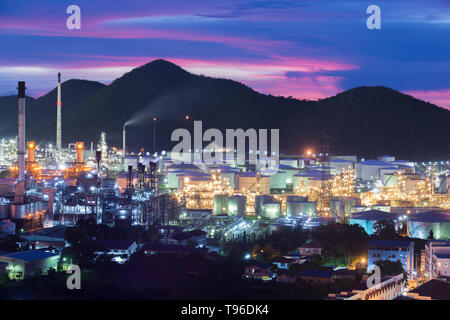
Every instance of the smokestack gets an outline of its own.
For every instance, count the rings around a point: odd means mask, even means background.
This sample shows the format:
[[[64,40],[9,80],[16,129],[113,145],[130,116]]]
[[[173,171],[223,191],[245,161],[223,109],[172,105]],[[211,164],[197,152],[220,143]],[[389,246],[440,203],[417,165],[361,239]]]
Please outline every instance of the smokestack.
[[[34,163],[35,161],[35,150],[36,146],[34,141],[29,141],[28,144],[28,159],[27,159],[29,163]]]
[[[19,81],[18,84],[18,182],[15,189],[15,202],[20,204],[24,203],[25,193],[25,152],[25,88],[25,81]]]
[[[123,126],[123,155],[125,158],[126,152],[126,126]]]
[[[58,73],[57,95],[57,122],[56,141],[56,147],[58,151],[61,150],[61,138],[62,134],[61,125],[61,79],[61,73]]]
[[[80,164],[84,162],[84,142],[76,142],[76,163]]]

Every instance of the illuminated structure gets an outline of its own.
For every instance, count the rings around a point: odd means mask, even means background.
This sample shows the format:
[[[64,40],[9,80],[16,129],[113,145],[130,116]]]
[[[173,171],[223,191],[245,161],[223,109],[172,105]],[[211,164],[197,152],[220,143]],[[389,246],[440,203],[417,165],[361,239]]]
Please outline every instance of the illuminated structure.
[[[69,167],[65,170],[64,171],[64,177],[65,179],[70,178],[76,178],[81,172],[92,170],[92,168],[86,166],[86,164],[84,161],[84,142],[76,142],[75,147],[75,161],[70,163],[69,162]]]
[[[59,152],[61,149],[62,138],[61,119],[61,104],[62,106],[61,97],[61,73],[58,73],[57,94],[57,119],[56,140],[56,147]]]
[[[18,157],[18,177],[17,182],[15,188],[15,195],[14,202],[17,204],[23,204],[25,201],[25,82],[21,81],[18,84],[18,147],[17,151]]]

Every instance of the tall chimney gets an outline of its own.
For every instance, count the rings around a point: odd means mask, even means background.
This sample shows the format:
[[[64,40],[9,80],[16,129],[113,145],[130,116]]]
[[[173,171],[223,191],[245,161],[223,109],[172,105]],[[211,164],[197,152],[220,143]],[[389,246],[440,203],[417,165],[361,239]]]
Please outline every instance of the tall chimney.
[[[19,204],[24,203],[25,193],[25,143],[25,81],[19,81],[18,84],[18,181],[15,188],[15,202]]]
[[[125,157],[126,153],[126,128],[127,127],[123,126],[123,157]]]
[[[56,146],[58,151],[61,150],[61,138],[62,134],[61,125],[61,79],[61,73],[58,73],[57,93],[57,123],[56,142]]]

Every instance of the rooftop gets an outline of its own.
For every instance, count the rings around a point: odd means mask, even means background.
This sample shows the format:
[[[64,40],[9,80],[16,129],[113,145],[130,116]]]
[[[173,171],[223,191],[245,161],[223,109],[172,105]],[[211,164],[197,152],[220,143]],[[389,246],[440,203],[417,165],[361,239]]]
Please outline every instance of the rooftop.
[[[409,246],[411,242],[410,241],[396,240],[371,240],[368,242],[369,248],[378,247],[402,247],[404,248],[409,247]]]
[[[328,279],[332,277],[334,273],[334,271],[332,270],[305,270],[302,272],[302,276],[317,277],[322,278],[326,278]]]
[[[47,251],[39,250],[31,250],[27,251],[17,252],[13,253],[4,255],[1,257],[5,257],[18,260],[29,262],[31,261],[43,259],[56,256],[59,256],[59,253],[45,252]]]
[[[430,297],[435,300],[450,300],[450,282],[443,281],[441,280],[433,279],[410,291],[409,293],[415,293],[423,297]]]

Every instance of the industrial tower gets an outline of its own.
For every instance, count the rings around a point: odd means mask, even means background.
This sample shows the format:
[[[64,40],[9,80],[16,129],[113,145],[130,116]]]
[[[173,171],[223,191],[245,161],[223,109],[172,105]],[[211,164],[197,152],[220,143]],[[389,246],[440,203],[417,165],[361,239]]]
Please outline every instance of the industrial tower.
[[[331,184],[330,180],[331,176],[330,169],[330,163],[329,148],[330,150],[329,142],[329,138],[328,134],[325,134],[323,143],[322,147],[322,151],[319,156],[320,165],[321,169],[321,186],[318,199],[317,212],[322,216],[328,216],[330,211],[331,189]]]
[[[56,147],[59,152],[61,149],[61,138],[62,134],[61,125],[61,79],[61,73],[58,73],[57,93],[57,121],[56,140]]]

